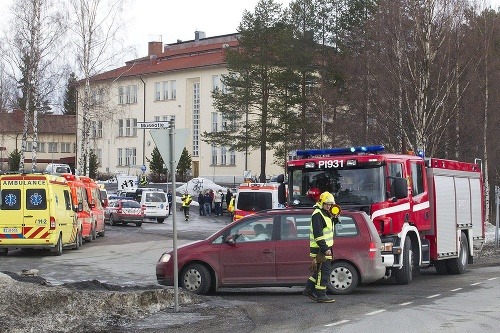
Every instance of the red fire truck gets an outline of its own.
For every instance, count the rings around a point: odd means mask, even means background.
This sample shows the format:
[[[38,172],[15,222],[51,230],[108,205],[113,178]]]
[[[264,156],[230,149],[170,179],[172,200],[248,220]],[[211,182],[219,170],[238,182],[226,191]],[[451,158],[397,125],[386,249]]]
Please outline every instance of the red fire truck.
[[[394,275],[398,284],[410,284],[412,277],[413,269],[434,267],[439,274],[463,274],[472,262],[474,250],[481,249],[484,239],[484,201],[482,175],[480,167],[477,163],[469,163],[433,158],[424,158],[420,156],[399,154],[385,154],[383,146],[357,147],[305,150],[297,151],[297,158],[287,162],[288,182],[288,205],[296,207],[311,206],[315,203],[317,195],[324,191],[330,191],[342,209],[352,209],[365,211],[371,218],[383,241],[383,256],[384,264],[387,268],[387,276]]]

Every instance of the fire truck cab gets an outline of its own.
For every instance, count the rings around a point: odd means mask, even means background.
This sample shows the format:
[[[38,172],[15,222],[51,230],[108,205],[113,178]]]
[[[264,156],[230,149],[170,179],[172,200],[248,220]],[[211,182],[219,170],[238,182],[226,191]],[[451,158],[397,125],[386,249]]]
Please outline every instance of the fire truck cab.
[[[385,154],[383,146],[370,146],[308,150],[297,151],[297,158],[287,162],[288,182],[288,205],[296,207],[313,205],[316,200],[313,194],[329,191],[334,195],[336,202],[344,209],[353,209],[365,211],[371,218],[384,243],[383,261],[387,269],[387,276],[394,275],[398,284],[407,284],[411,282],[413,269],[433,267],[441,274],[463,274],[472,261],[474,249],[480,249],[484,241],[484,201],[482,175],[479,164],[401,154]]]

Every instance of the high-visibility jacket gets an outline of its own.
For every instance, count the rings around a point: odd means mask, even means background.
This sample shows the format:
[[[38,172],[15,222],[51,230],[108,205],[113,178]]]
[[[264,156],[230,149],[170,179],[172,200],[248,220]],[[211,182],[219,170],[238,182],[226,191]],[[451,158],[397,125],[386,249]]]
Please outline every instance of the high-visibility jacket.
[[[318,206],[314,206],[315,209],[311,217],[310,234],[310,256],[315,257],[320,251],[323,253],[332,247],[334,242],[333,239],[334,229],[334,225],[331,217],[328,213]]]
[[[189,207],[192,201],[192,199],[191,195],[187,194],[186,196],[186,194],[181,197],[182,205],[182,207]]]
[[[228,205],[227,210],[227,211],[232,213],[234,210],[234,201],[235,201],[234,197],[232,197]]]

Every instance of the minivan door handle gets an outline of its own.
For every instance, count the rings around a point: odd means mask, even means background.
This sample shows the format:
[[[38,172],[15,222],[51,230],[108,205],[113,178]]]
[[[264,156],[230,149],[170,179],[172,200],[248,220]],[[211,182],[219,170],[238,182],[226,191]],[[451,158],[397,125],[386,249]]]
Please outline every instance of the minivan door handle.
[[[265,249],[264,248],[263,253],[271,253],[274,252],[270,249]]]

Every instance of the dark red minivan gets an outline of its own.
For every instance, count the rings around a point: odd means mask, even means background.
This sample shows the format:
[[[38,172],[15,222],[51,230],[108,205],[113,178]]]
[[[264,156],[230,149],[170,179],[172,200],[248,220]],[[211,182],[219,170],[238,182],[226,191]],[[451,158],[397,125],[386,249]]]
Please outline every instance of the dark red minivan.
[[[178,248],[179,286],[194,293],[203,294],[216,291],[220,288],[234,287],[291,286],[304,285],[310,274],[309,238],[311,209],[277,209],[262,212],[246,217],[227,226],[207,239],[188,244]],[[385,276],[386,270],[381,257],[381,239],[366,213],[357,211],[343,211],[335,228],[334,247],[334,255],[328,289],[335,294],[347,294],[353,291],[359,283],[366,283],[378,280]],[[173,286],[173,262],[172,251],[163,254],[156,265],[157,280],[159,284]]]

